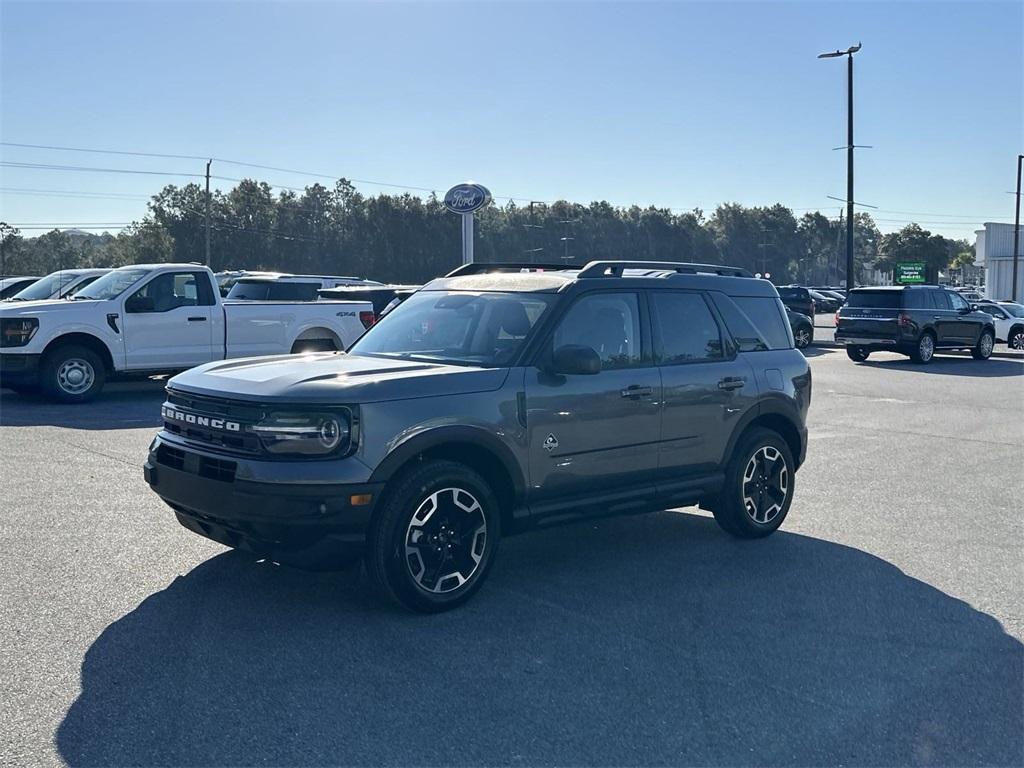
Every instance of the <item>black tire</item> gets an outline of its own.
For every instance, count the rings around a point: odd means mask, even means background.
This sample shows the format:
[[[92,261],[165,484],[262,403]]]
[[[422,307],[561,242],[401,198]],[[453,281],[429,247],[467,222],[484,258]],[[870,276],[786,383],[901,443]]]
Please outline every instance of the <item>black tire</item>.
[[[1011,328],[1007,338],[1007,344],[1010,349],[1024,350],[1024,327],[1016,326],[1018,327]]]
[[[910,351],[910,357],[913,362],[920,364],[929,364],[935,355],[935,337],[929,330],[922,333],[914,347]]]
[[[813,327],[809,325],[801,325],[803,326],[798,326],[794,335],[795,346],[799,349],[803,349],[809,347],[813,341]]]
[[[846,353],[850,359],[856,362],[863,362],[867,360],[870,354],[870,351],[861,346],[846,346]]]
[[[795,491],[795,463],[789,446],[779,434],[769,429],[755,427],[744,433],[738,442],[726,469],[723,489],[709,505],[717,522],[724,531],[737,538],[759,538],[771,535],[787,517]],[[761,477],[763,467],[769,474],[776,473],[775,478],[786,488],[782,494],[768,488],[776,481]],[[753,462],[753,475],[748,478]],[[762,480],[768,484],[762,487]]]
[[[978,341],[975,346],[971,351],[972,357],[976,360],[988,360],[991,356],[994,347],[995,341],[994,335],[991,330],[985,329],[979,337]]]
[[[495,559],[501,534],[499,504],[489,484],[475,471],[460,463],[444,460],[434,460],[415,465],[391,481],[371,526],[367,542],[366,563],[370,578],[384,596],[411,610],[427,613],[446,611],[464,603],[479,589]],[[445,515],[430,523],[437,511],[446,511]],[[413,520],[426,512],[419,525]]]
[[[82,403],[90,401],[97,396],[104,386],[106,378],[106,368],[98,355],[88,348],[72,344],[64,344],[46,353],[40,367],[40,386],[47,396],[58,401],[68,403]]]

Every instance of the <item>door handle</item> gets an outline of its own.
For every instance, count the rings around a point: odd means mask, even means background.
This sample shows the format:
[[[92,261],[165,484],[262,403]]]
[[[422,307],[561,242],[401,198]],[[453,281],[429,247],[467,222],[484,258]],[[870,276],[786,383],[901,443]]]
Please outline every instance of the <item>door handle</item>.
[[[718,388],[724,390],[730,390],[739,389],[745,386],[746,379],[742,377],[726,377],[718,382]]]
[[[650,386],[632,385],[620,391],[620,396],[624,398],[637,399],[644,397],[649,397],[653,394],[653,390]]]
[[[195,316],[187,318],[189,322],[206,321],[207,319],[206,317],[202,316]]]

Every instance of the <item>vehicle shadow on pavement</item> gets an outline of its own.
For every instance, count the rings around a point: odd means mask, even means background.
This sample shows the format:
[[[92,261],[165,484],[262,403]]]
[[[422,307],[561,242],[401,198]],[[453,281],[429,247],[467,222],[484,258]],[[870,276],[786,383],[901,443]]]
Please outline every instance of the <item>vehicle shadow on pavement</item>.
[[[363,575],[307,573],[255,562],[241,553],[224,553],[200,565],[105,629],[84,656],[80,694],[55,734],[59,753],[70,765],[387,764],[801,765],[848,764],[1019,765],[1024,751],[1021,723],[1024,649],[997,621],[863,551],[783,531],[766,540],[742,542],[727,538],[706,516],[661,513],[559,528],[507,540],[488,584],[462,609],[436,616],[409,615],[379,603],[368,593]]]
[[[986,378],[1019,376],[1024,375],[1024,365],[1017,361],[991,359],[985,360],[975,360],[969,356],[946,356],[936,355],[929,364],[922,365],[914,363],[906,358],[877,360],[871,359],[858,365],[878,368],[882,370],[899,371],[903,370],[919,373]]]
[[[83,404],[67,404],[52,402],[39,395],[20,395],[7,390],[0,391],[0,426],[28,427],[41,426],[55,426],[73,429],[104,430],[158,426],[162,424],[160,406],[163,401],[165,381],[146,381],[114,384],[107,388],[93,401]]]

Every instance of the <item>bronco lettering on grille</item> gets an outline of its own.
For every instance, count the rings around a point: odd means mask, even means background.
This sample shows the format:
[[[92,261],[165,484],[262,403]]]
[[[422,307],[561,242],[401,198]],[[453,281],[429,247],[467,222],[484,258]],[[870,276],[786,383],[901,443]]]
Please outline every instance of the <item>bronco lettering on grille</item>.
[[[203,416],[179,411],[168,406],[162,406],[162,414],[165,419],[215,429],[238,432],[242,429],[240,423],[217,418]]]

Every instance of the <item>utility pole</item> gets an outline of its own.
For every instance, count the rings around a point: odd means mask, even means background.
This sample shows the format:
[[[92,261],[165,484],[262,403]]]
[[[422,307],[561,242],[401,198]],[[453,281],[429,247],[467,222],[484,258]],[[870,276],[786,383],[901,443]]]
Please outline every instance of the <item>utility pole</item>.
[[[853,111],[853,55],[862,48],[859,42],[845,51],[837,51],[820,54],[817,58],[831,58],[847,56],[848,60],[848,89],[847,98],[848,114],[847,169],[847,197],[846,248],[846,284],[847,290],[852,290],[855,286],[854,261],[854,156]]]
[[[210,196],[210,170],[213,159],[209,159],[206,165],[205,186],[205,266],[210,267],[210,229],[211,225],[210,216],[210,207],[211,203]]]
[[[1011,300],[1015,302],[1018,300],[1018,291],[1017,289],[1018,281],[1019,243],[1020,225],[1021,191],[1022,159],[1024,161],[1024,155],[1019,154],[1017,160],[1016,199],[1013,256],[1012,281]]]

